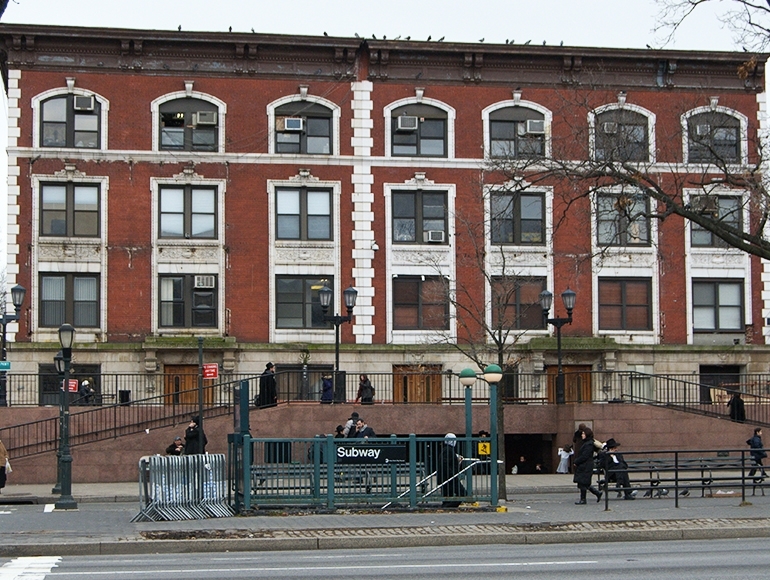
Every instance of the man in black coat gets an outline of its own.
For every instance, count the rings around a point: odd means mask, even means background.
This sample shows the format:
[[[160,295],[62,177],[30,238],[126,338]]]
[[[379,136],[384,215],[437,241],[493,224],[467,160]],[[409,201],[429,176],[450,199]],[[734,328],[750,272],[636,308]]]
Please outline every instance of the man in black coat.
[[[605,444],[605,450],[599,454],[600,462],[607,478],[607,482],[616,482],[616,487],[623,488],[624,496],[624,500],[634,500],[636,492],[630,489],[631,485],[627,470],[628,466],[623,457],[616,449],[621,445],[611,437]]]
[[[759,471],[762,478],[767,477],[762,463],[763,459],[767,457],[767,453],[764,450],[761,437],[762,433],[762,429],[758,427],[754,429],[754,435],[748,440],[745,442],[751,447],[751,452],[750,452],[754,465],[747,476],[752,477]],[[761,483],[762,479],[754,479],[754,483]]]
[[[457,439],[455,434],[449,432],[445,437],[437,467],[437,481],[444,484],[441,489],[444,500],[441,507],[446,507],[455,508],[460,506],[461,502],[458,498],[465,495],[465,491],[460,481],[460,477],[454,477],[460,472],[460,464],[463,458],[456,453],[455,448]]]
[[[596,489],[592,486],[592,482],[594,467],[594,442],[592,430],[588,427],[581,428],[581,446],[574,459],[575,472],[572,480],[577,484],[580,494],[580,498],[576,505],[586,504],[586,492],[589,491],[597,497],[597,502],[601,500],[602,492]]]
[[[200,418],[197,416],[193,416],[185,432],[185,444],[184,455],[201,454],[205,453],[205,449],[207,444],[207,438],[200,426]]]
[[[255,402],[257,407],[262,408],[277,406],[277,390],[275,376],[275,366],[272,362],[268,362],[265,369],[260,377],[259,386],[259,392]]]

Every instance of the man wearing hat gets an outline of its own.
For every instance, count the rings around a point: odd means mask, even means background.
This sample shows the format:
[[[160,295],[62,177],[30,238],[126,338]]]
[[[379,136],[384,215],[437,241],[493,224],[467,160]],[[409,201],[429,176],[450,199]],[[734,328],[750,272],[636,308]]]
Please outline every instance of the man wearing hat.
[[[172,443],[166,449],[166,455],[179,456],[184,454],[184,445],[183,441],[181,437],[177,436]]]
[[[260,377],[259,386],[259,393],[254,404],[260,408],[272,407],[277,405],[277,390],[275,376],[275,366],[272,362],[268,362],[265,369]]]
[[[626,500],[635,500],[636,490],[630,490],[631,485],[627,470],[628,466],[623,457],[617,450],[620,445],[614,438],[610,438],[605,444],[605,450],[600,454],[602,467],[605,471],[608,483],[615,481],[617,488],[623,488],[623,498]]]
[[[353,412],[343,428],[343,435],[348,438],[355,438],[357,430],[357,423],[359,419],[359,412]]]
[[[185,455],[204,454],[207,443],[208,443],[207,438],[200,426],[201,420],[199,416],[193,416],[185,432],[185,444],[184,453]]]

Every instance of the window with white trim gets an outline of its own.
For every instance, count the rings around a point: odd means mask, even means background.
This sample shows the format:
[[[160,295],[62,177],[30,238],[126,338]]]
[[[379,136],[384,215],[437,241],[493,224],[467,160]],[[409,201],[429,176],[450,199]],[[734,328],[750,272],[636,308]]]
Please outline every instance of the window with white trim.
[[[204,100],[192,98],[179,98],[161,103],[159,107],[160,130],[159,135],[159,149],[164,150],[205,151],[218,151],[218,142],[219,110],[216,105]]]
[[[314,155],[332,155],[332,126],[333,112],[328,108],[320,104],[306,101],[295,101],[275,108],[275,152]]]
[[[393,279],[392,291],[393,297],[393,330],[445,330],[449,328],[449,314],[446,283],[442,278],[435,276],[400,276]]]
[[[718,222],[717,227],[728,227],[740,231],[742,230],[742,198],[738,196],[701,195],[691,197],[691,207],[696,211],[711,220]],[[712,247],[723,248],[732,247],[729,243],[695,222],[690,220],[691,232],[691,243],[693,247]]]
[[[40,327],[57,328],[68,321],[78,329],[99,327],[99,276],[90,274],[68,273],[40,273]]]
[[[698,332],[743,332],[743,282],[738,280],[694,280],[692,286],[693,318],[693,331]]]
[[[393,109],[391,119],[391,155],[398,156],[447,157],[448,153],[447,142],[447,129],[448,125],[447,112],[439,108],[424,104],[411,104]]]
[[[100,233],[99,213],[100,209],[100,189],[98,185],[67,182],[57,182],[53,183],[41,183],[40,188],[40,236],[93,237],[98,237]]]
[[[334,290],[334,281],[332,277],[304,276],[280,276],[275,277],[276,297],[276,328],[329,328],[329,322],[324,320],[324,315],[320,303],[319,290],[326,286]]]
[[[636,192],[600,192],[596,199],[597,241],[600,246],[646,246],[650,245],[649,199],[646,195]]]
[[[544,207],[545,202],[543,193],[495,191],[490,194],[490,210],[491,238],[493,244],[536,245],[543,244],[545,237],[544,227],[545,219]]]
[[[741,146],[740,123],[739,119],[718,111],[710,111],[692,115],[687,119],[688,141],[688,161],[698,163],[738,163],[741,159]]]
[[[52,97],[41,102],[40,107],[41,116],[40,137],[41,147],[99,148],[100,142],[100,117],[101,105],[94,95],[85,96],[81,95],[68,94]]]
[[[652,329],[652,299],[651,280],[647,278],[600,278],[598,290],[599,320],[599,329],[604,330],[612,330],[639,331]]]
[[[489,114],[489,156],[500,158],[514,158],[518,159],[543,156],[545,144],[545,116],[540,112],[524,107],[506,107],[494,111]]]
[[[599,161],[634,162],[649,161],[649,153],[648,118],[640,113],[626,109],[611,109],[595,115],[595,158]]]
[[[493,322],[494,328],[508,328],[524,330],[529,329],[545,329],[542,306],[540,304],[540,293],[546,289],[546,279],[541,277],[528,277],[494,276],[491,282],[491,303],[493,311]]]
[[[278,187],[276,191],[276,238],[282,240],[331,240],[333,235],[332,220],[332,192],[327,189],[318,189],[305,187],[291,188]]]
[[[447,243],[447,192],[443,191],[413,190],[415,191],[394,191],[392,195],[392,218],[393,242],[398,244],[405,243]]]
[[[171,239],[215,239],[217,235],[217,188],[192,185],[161,185],[159,189],[159,237]]]
[[[190,275],[162,275],[159,279],[159,322],[161,328],[208,328],[217,326],[217,275]]]

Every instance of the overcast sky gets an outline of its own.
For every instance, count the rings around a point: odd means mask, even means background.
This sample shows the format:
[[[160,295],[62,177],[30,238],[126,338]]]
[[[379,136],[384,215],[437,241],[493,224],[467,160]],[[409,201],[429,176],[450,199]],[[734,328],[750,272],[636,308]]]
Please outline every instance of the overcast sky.
[[[633,48],[661,47],[661,38],[654,33],[658,8],[653,0],[283,0],[40,0],[11,0],[2,21],[17,23],[175,30],[218,31],[251,32],[310,35],[323,35],[351,37],[356,33],[369,38],[375,33],[379,39],[411,36],[412,40],[445,37],[446,42],[477,42],[484,37],[486,43],[504,43],[512,38],[518,45],[529,40],[534,44],[558,45]],[[716,16],[718,10],[724,10],[724,3],[714,2],[697,9],[668,48],[688,50],[735,50],[730,33],[723,27]]]

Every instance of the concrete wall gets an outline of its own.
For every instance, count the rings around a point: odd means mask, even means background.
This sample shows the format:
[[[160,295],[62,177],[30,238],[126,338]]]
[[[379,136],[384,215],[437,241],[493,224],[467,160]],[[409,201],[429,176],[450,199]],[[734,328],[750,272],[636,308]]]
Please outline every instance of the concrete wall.
[[[551,437],[553,450],[572,440],[575,427],[580,422],[591,423],[599,441],[612,437],[621,442],[624,450],[744,448],[746,439],[752,434],[753,426],[648,406],[627,404],[545,406],[519,405],[506,407],[505,432],[509,434],[536,434]],[[251,432],[253,437],[311,437],[317,434],[333,433],[336,425],[344,423],[352,411],[358,411],[378,435],[409,434],[439,435],[451,431],[460,434],[465,430],[464,406],[414,405],[375,405],[371,406],[294,404],[263,410],[254,410],[251,414]],[[175,435],[183,436],[187,422],[179,425],[79,446],[73,448],[73,482],[110,482],[138,480],[138,461],[143,455],[162,454]],[[56,456],[54,451],[33,457],[14,459],[12,442],[4,441],[9,448],[14,471],[9,477],[9,483],[54,483],[56,478]],[[233,432],[232,416],[207,419],[205,428],[209,441],[207,452],[227,454],[227,434]],[[7,425],[12,412],[16,425],[41,415],[41,409],[6,409],[0,409],[0,424]],[[476,405],[473,410],[473,430],[489,429],[489,407]],[[557,464],[554,456],[551,470]]]

